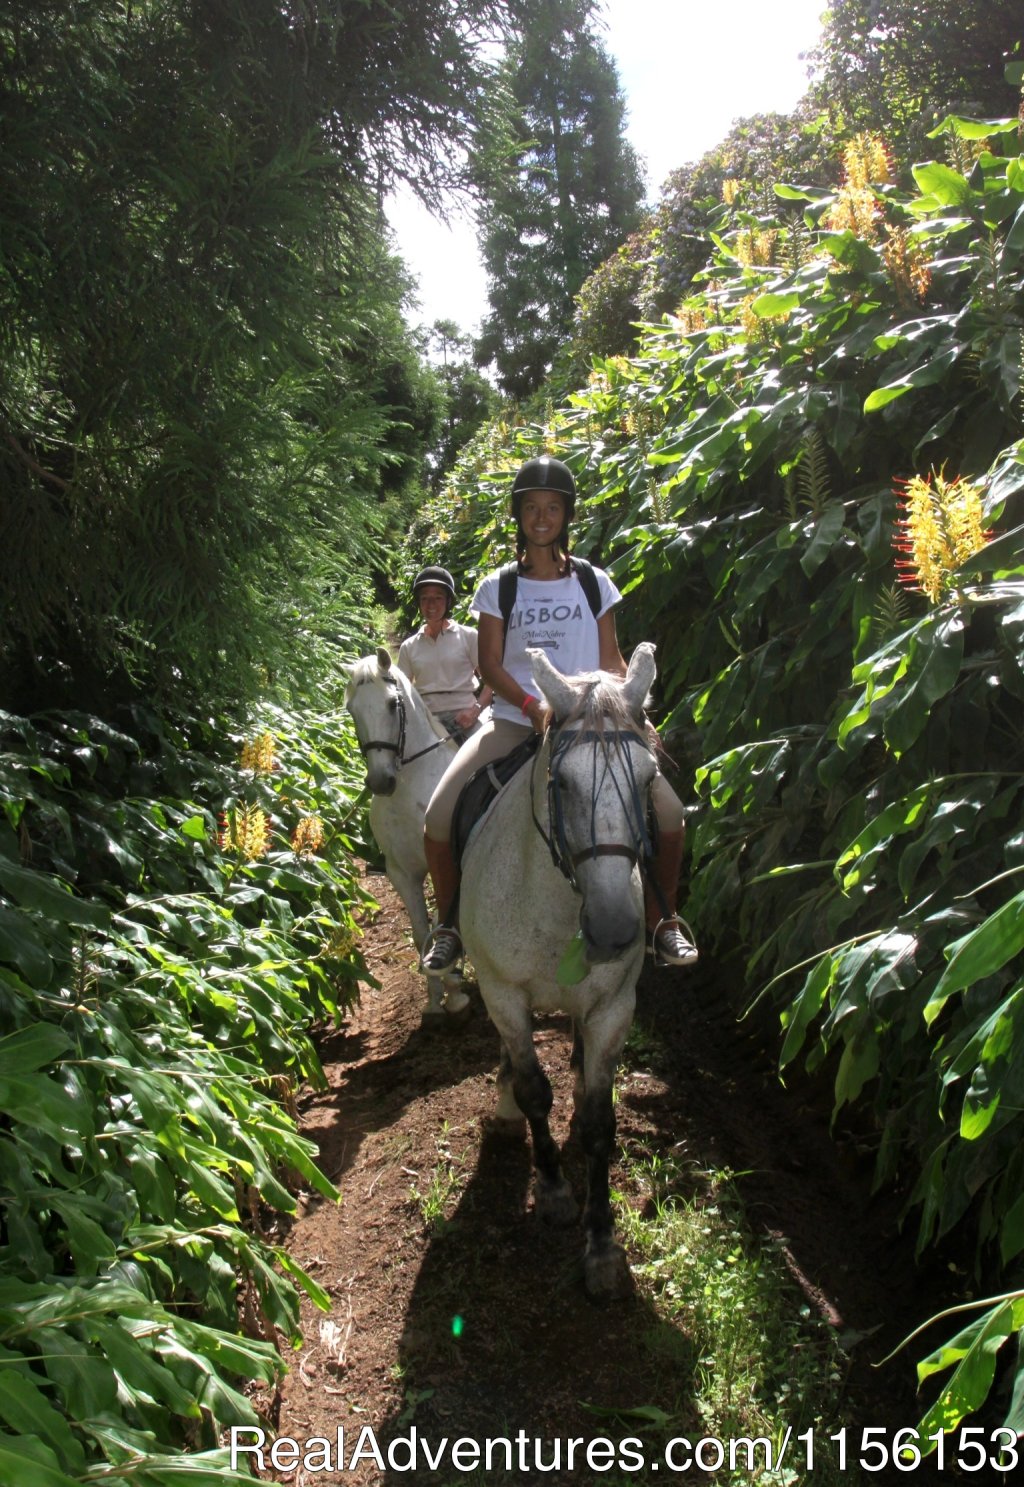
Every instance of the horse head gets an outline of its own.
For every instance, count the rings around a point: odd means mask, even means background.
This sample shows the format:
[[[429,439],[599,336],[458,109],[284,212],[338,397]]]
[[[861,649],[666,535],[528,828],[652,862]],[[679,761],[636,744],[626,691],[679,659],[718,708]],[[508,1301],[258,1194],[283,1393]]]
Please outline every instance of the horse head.
[[[406,707],[405,678],[398,669],[393,667],[391,655],[385,647],[379,647],[375,655],[362,658],[350,667],[344,702],[353,719],[360,749],[366,761],[368,787],[373,794],[387,796],[394,794],[404,745],[406,728]]]
[[[555,668],[544,651],[531,648],[529,654],[531,658],[534,677],[546,700],[553,710],[556,722],[562,723],[579,704],[583,693],[602,677],[598,672],[583,678],[566,677]],[[625,681],[620,685],[623,705],[638,724],[642,723],[644,706],[656,675],[655,648],[651,642],[642,642],[635,648],[628,665]],[[614,679],[603,673],[603,680],[614,685]]]
[[[547,773],[547,840],[556,863],[582,898],[580,921],[587,961],[596,964],[621,958],[643,933],[643,918],[637,894],[629,889],[635,867],[650,851],[648,831],[649,798],[657,767],[644,727],[644,703],[655,675],[654,646],[643,642],[632,654],[625,681],[601,672],[573,678],[560,675],[542,651],[530,650],[535,681],[555,716],[543,749]],[[542,813],[535,797],[535,819]]]

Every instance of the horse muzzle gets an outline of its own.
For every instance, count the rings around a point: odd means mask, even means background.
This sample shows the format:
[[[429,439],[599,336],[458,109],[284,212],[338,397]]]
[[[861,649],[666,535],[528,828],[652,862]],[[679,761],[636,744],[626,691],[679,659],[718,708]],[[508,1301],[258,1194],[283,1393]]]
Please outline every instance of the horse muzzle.
[[[394,794],[397,784],[397,775],[393,767],[382,765],[377,766],[369,765],[367,769],[367,785],[372,795],[388,797]]]
[[[631,901],[613,906],[606,904],[599,906],[585,904],[580,921],[587,961],[593,964],[601,964],[620,959],[630,951],[642,933],[642,918]]]

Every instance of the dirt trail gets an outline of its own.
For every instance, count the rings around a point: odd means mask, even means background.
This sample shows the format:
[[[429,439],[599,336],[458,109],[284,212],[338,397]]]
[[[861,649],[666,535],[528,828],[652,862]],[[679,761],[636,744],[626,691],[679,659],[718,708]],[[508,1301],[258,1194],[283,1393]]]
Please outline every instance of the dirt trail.
[[[319,1145],[321,1166],[343,1191],[340,1207],[310,1198],[289,1228],[287,1248],[334,1298],[328,1328],[312,1305],[303,1305],[304,1343],[275,1401],[264,1400],[279,1437],[335,1439],[343,1426],[347,1454],[368,1425],[380,1446],[415,1427],[424,1440],[526,1435],[544,1440],[630,1434],[603,1411],[653,1405],[672,1415],[672,1433],[703,1435],[687,1386],[694,1355],[685,1334],[659,1319],[642,1293],[618,1307],[595,1308],[582,1293],[579,1231],[550,1232],[529,1211],[529,1150],[491,1137],[482,1128],[494,1102],[497,1038],[475,997],[473,1019],[458,1032],[428,1033],[418,1026],[423,994],[402,907],[383,876],[367,881],[382,910],[367,927],[363,951],[380,989],[368,989],[343,1026],[320,1040],[328,1088],[300,1100],[304,1133]],[[692,972],[646,971],[638,990],[637,1029],[656,1056],[623,1079],[617,1107],[620,1149],[671,1151],[696,1173],[712,1166],[746,1174],[738,1181],[751,1224],[779,1241],[808,1305],[846,1335],[864,1335],[851,1351],[847,1423],[852,1430],[878,1425],[892,1431],[917,1419],[910,1354],[879,1370],[871,1367],[941,1299],[896,1232],[894,1202],[870,1198],[870,1164],[851,1141],[837,1148],[827,1134],[827,1115],[803,1094],[786,1090],[715,982],[713,965]],[[298,1466],[264,1476],[297,1487],[334,1482],[366,1487],[414,1482],[625,1483],[629,1474],[480,1472],[381,1470],[368,1452],[344,1473]],[[567,1026],[552,1018],[538,1028],[539,1053],[556,1090],[552,1129],[565,1141],[571,1107]],[[440,1228],[427,1224],[423,1210],[437,1172],[455,1174]],[[851,1465],[848,1482],[936,1481],[934,1471],[862,1476]],[[571,1144],[566,1168],[581,1191],[582,1167]],[[612,1184],[629,1185],[620,1168]]]

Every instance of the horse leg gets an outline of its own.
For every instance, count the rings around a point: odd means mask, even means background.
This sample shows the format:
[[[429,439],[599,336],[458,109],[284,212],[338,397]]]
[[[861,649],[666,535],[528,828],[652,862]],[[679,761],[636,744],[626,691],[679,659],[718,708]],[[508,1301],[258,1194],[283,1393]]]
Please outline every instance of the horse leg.
[[[520,1049],[518,1058],[510,1049],[512,1068],[512,1087],[517,1105],[526,1117],[531,1131],[535,1167],[534,1204],[538,1216],[548,1223],[565,1226],[576,1221],[577,1206],[569,1184],[562,1172],[560,1154],[551,1132],[548,1117],[554,1100],[551,1084],[540,1065],[530,1036],[527,1050]]]
[[[574,1077],[573,1086],[573,1111],[570,1124],[570,1132],[573,1136],[578,1134],[581,1119],[585,1088],[584,1069],[584,1048],[582,1035],[578,1025],[573,1021],[573,1038],[569,1066]]]
[[[586,1241],[584,1260],[584,1280],[587,1293],[595,1300],[620,1299],[633,1293],[633,1282],[624,1250],[614,1239],[609,1184],[609,1167],[615,1139],[616,1125],[612,1088],[616,1059],[599,1058],[593,1054],[587,1062],[598,1064],[593,1078],[585,1067],[585,1086],[580,1119],[582,1141],[587,1165],[587,1195],[583,1221]]]
[[[446,996],[445,976],[427,976],[427,1004],[420,1021],[425,1029],[456,1025],[465,1020],[470,1010],[469,997],[454,981]],[[414,942],[418,948],[422,946],[429,932],[430,922],[424,895],[424,876],[386,860],[387,876],[402,900],[411,924]]]
[[[493,1134],[513,1138],[524,1138],[527,1130],[526,1118],[516,1102],[512,1084],[513,1078],[511,1060],[506,1045],[502,1041],[496,1084],[498,1097],[494,1115],[488,1123],[488,1128]]]

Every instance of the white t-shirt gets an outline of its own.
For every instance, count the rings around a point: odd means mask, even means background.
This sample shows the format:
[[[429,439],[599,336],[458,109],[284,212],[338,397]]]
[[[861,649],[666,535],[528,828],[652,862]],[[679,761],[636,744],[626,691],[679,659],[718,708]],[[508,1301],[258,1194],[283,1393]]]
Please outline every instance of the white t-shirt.
[[[533,677],[527,646],[544,650],[552,664],[565,676],[598,670],[601,661],[597,622],[577,574],[573,573],[563,578],[541,581],[519,576],[515,600],[506,637],[503,666],[527,692],[539,697],[541,692]],[[499,598],[500,574],[496,572],[482,580],[471,603],[472,613],[501,617]],[[603,570],[594,568],[600,595],[599,615],[603,615],[621,600],[621,594]],[[495,695],[492,707],[494,717],[524,722],[519,708]]]

